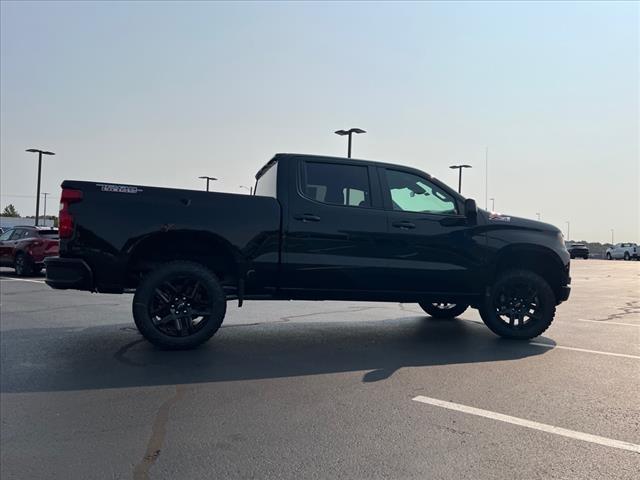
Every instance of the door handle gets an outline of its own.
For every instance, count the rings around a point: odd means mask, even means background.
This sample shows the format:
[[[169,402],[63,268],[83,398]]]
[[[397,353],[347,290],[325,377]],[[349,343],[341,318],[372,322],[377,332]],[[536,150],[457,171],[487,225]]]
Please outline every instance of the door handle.
[[[416,228],[416,226],[413,222],[405,221],[401,221],[392,223],[393,227],[407,230]]]
[[[320,217],[316,215],[310,214],[304,214],[302,215],[294,216],[294,219],[304,222],[316,222],[320,221]]]

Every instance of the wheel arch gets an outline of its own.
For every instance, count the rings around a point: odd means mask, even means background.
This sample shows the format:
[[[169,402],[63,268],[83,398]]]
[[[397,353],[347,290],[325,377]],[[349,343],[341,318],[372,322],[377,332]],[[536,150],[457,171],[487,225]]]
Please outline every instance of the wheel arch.
[[[204,265],[216,274],[222,283],[237,285],[244,276],[246,269],[244,260],[238,249],[233,246],[229,241],[220,236],[210,232],[198,231],[170,231],[154,233],[138,239],[126,248],[127,260],[125,267],[128,286],[135,286],[141,275],[166,262],[180,260],[193,261]]]
[[[561,291],[566,282],[568,275],[568,262],[565,264],[558,254],[550,248],[538,245],[521,244],[507,246],[498,252],[491,278],[492,283],[497,277],[502,272],[514,269],[522,269],[532,271],[538,274],[548,282],[556,298],[561,298]]]

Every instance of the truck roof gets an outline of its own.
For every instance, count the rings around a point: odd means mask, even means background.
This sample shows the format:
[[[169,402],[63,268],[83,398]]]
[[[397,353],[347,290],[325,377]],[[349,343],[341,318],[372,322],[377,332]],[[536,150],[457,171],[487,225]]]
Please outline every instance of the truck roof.
[[[414,170],[416,173],[425,174],[430,178],[434,178],[430,174],[412,167],[397,164],[371,160],[340,157],[324,155],[293,153],[276,153],[273,158],[266,163],[256,174],[255,178],[258,179],[275,163],[281,160],[285,160],[293,158],[304,158],[321,160],[342,161],[352,163],[360,163],[368,165],[374,164],[375,165],[394,168],[401,167],[404,169]]]

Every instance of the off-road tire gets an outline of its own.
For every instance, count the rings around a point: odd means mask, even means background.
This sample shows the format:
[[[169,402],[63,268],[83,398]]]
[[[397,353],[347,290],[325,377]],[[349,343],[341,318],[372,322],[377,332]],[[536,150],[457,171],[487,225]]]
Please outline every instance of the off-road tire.
[[[142,335],[151,343],[163,349],[174,350],[191,349],[209,340],[219,329],[226,313],[226,297],[221,285],[215,274],[202,265],[195,262],[185,261],[174,261],[163,265],[154,270],[144,277],[136,290],[133,301],[133,315],[136,326]],[[196,317],[194,313],[194,318],[201,318],[204,323],[193,332],[182,336],[170,335],[163,331],[152,313],[152,308],[156,308],[159,300],[157,290],[173,278],[191,279],[204,289],[201,295],[206,295],[206,304],[210,314],[202,317]],[[169,313],[165,318],[170,317],[174,313]],[[183,315],[183,320],[191,315]],[[175,321],[170,319],[167,324]],[[176,319],[176,324],[181,322]]]
[[[433,318],[442,319],[451,319],[457,317],[466,311],[469,305],[462,303],[445,303],[423,302],[418,303],[422,309]]]
[[[488,328],[496,334],[502,337],[523,340],[537,337],[550,327],[555,315],[556,299],[550,286],[542,277],[535,273],[527,270],[511,270],[500,274],[485,296],[479,309],[481,317]],[[535,317],[519,325],[512,324],[504,320],[498,312],[498,304],[503,305],[507,303],[501,299],[510,297],[504,291],[516,289],[524,289],[528,287],[535,291],[535,297],[531,305],[536,305]]]

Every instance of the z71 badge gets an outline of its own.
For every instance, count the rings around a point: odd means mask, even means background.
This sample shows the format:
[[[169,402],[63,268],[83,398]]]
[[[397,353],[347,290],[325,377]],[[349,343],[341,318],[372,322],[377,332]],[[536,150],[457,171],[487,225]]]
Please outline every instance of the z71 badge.
[[[103,192],[121,193],[136,194],[143,191],[141,188],[134,186],[121,185],[107,184],[96,184],[96,186],[99,186]]]

